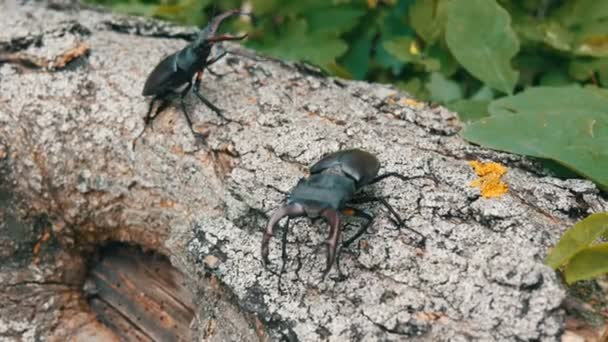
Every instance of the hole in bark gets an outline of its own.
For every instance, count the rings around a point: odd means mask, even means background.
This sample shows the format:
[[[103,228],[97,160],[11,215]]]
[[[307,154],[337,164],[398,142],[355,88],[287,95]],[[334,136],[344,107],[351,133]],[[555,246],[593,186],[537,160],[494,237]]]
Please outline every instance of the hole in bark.
[[[167,258],[155,252],[144,252],[141,248],[118,243],[111,243],[100,250],[99,257],[89,270],[84,288],[90,307],[100,321],[123,341],[164,341],[191,340],[190,323],[194,316],[193,294],[185,286],[185,276],[172,266]]]

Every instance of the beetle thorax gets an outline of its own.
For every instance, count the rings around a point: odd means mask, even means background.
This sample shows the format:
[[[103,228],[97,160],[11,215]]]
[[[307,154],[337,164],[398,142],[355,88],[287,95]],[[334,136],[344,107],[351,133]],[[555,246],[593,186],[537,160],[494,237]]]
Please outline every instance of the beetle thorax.
[[[356,190],[355,181],[348,177],[338,173],[323,172],[319,174],[314,174],[307,178],[299,182],[291,192],[289,198],[289,203],[299,203],[303,205],[308,217],[317,217],[322,210],[328,208],[338,210],[344,206],[346,202],[352,198]]]

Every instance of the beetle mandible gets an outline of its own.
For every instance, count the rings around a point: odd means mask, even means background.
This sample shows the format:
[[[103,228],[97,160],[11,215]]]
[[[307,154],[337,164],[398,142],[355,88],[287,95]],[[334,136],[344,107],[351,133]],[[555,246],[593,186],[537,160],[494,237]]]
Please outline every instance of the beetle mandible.
[[[148,112],[145,118],[145,127],[153,120],[152,112],[156,101],[161,101],[154,117],[169,105],[167,98],[171,95],[179,94],[181,106],[191,131],[195,134],[190,116],[186,110],[184,98],[191,89],[198,98],[209,108],[224,120],[222,110],[215,106],[199,92],[202,77],[204,69],[216,62],[228,52],[224,51],[215,58],[208,60],[213,45],[218,42],[240,40],[246,38],[247,34],[240,36],[222,35],[216,36],[216,31],[224,20],[235,15],[250,15],[236,10],[230,10],[214,17],[204,29],[200,31],[196,39],[181,50],[166,57],[153,69],[146,80],[142,94],[146,96],[154,96],[150,104]],[[185,89],[177,91],[185,85]]]
[[[304,216],[314,220],[322,217],[330,226],[329,238],[325,241],[327,247],[327,260],[326,267],[323,273],[323,278],[327,275],[336,260],[336,254],[340,233],[340,213],[361,218],[367,221],[353,236],[342,242],[342,247],[347,247],[364,233],[371,224],[374,217],[351,205],[372,202],[379,202],[384,205],[395,218],[400,227],[405,225],[397,213],[384,198],[366,195],[356,196],[358,192],[362,187],[376,183],[388,177],[395,177],[405,180],[411,179],[395,172],[391,172],[379,175],[380,163],[373,154],[359,149],[352,149],[331,153],[320,160],[310,167],[310,176],[299,180],[297,184],[291,191],[285,204],[275,210],[268,222],[267,227],[264,233],[261,248],[262,261],[265,265],[269,264],[269,240],[274,234],[274,229],[282,218],[287,217],[286,231],[288,227],[289,219]],[[407,227],[405,228],[421,237],[420,244],[424,246],[425,238],[419,231]]]

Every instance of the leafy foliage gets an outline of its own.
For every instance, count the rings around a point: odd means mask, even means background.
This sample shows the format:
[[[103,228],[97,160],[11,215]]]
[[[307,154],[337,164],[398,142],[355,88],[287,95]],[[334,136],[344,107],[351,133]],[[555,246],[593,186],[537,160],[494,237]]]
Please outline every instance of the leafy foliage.
[[[454,0],[449,3],[446,27],[446,42],[451,51],[460,64],[474,76],[496,90],[511,94],[518,79],[518,72],[512,69],[510,62],[511,58],[519,51],[519,42],[514,32],[511,28],[509,14],[494,1],[482,0]]]
[[[568,283],[591,278],[608,272],[608,243],[603,243],[595,244],[599,239],[608,237],[608,213],[597,213],[590,216],[576,224],[565,233],[552,251],[550,252],[545,261],[551,267],[555,269],[565,265],[565,278]]]
[[[553,160],[595,181],[602,188],[608,191],[608,116],[608,92],[576,87],[536,87],[511,97],[506,97],[492,102],[488,109],[490,115],[466,126],[463,132],[465,138],[476,143],[500,150]]]
[[[184,24],[203,26],[210,16],[224,10],[242,6],[255,14],[255,21],[232,21],[233,26],[224,29],[249,31],[248,46],[273,56],[313,63],[340,77],[392,83],[419,99],[439,102],[458,112],[466,127],[463,137],[485,146],[551,160],[595,181],[605,190],[608,183],[606,168],[608,156],[602,149],[606,142],[606,102],[596,90],[608,86],[608,2],[593,0],[317,0],[298,1],[283,0],[88,0],[120,11],[169,19]]]

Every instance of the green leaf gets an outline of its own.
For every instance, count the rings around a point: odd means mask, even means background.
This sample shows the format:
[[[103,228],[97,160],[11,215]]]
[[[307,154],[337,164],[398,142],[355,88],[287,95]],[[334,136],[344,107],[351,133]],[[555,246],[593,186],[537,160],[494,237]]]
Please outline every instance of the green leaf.
[[[371,56],[372,47],[375,34],[375,30],[368,30],[358,35],[359,38],[354,40],[346,54],[341,59],[341,64],[357,79],[363,79],[368,72]]]
[[[331,36],[309,33],[307,29],[307,23],[303,20],[298,20],[288,24],[285,32],[271,45],[263,45],[259,46],[260,50],[278,57],[290,60],[302,60],[324,67],[326,67],[335,62],[336,58],[345,53],[348,47],[342,39]]]
[[[327,7],[329,1],[325,0],[290,1],[278,0],[252,0],[252,7],[256,14],[260,15],[287,16],[292,16],[296,14],[301,14],[307,11],[315,9],[321,9]]]
[[[582,25],[582,24],[594,21],[600,21],[608,18],[608,2],[595,0],[577,0],[575,1],[565,1],[563,6],[560,7],[556,12],[555,18],[560,21],[570,26]]]
[[[510,62],[511,58],[516,55],[519,50],[519,41],[511,28],[509,14],[497,4],[495,0],[453,0],[448,5],[448,15],[446,27],[446,39],[449,49],[462,66],[474,76],[496,90],[511,94],[518,78],[518,72],[512,69]]]
[[[608,96],[603,93],[582,88],[575,85],[567,87],[538,87],[530,88],[525,91],[514,96],[505,97],[492,102],[489,108],[491,115],[518,114],[528,114],[537,115],[541,113],[553,113],[563,115],[580,117],[597,112],[604,114],[608,113]]]
[[[252,7],[254,10],[256,14],[260,15],[265,14],[272,13],[276,11],[277,7],[279,7],[280,0],[252,0]]]
[[[414,37],[406,36],[400,36],[384,42],[383,45],[384,49],[398,59],[406,63],[414,61],[417,57],[410,52],[412,44],[416,43]]]
[[[608,57],[608,25],[604,22],[592,22],[588,23],[585,23],[577,36],[574,50],[576,54],[580,55],[600,57]]]
[[[429,101],[429,93],[427,89],[425,89],[424,85],[421,79],[415,77],[410,79],[405,82],[399,82],[396,84],[398,88],[405,91],[414,97],[419,100],[425,101]]]
[[[119,4],[112,6],[112,9],[118,12],[123,13],[134,15],[148,16],[152,16],[157,10],[158,5],[154,5],[139,3],[122,3],[124,4]]]
[[[519,79],[519,84],[526,86],[536,84],[538,76],[543,73],[555,68],[562,67],[557,65],[559,63],[553,58],[547,58],[536,51],[523,51],[513,59],[513,65],[520,72]]]
[[[453,76],[460,68],[459,64],[444,45],[438,44],[434,45],[426,48],[425,53],[429,59],[436,59],[439,63],[440,67],[440,71],[444,76],[449,77]]]
[[[546,264],[554,269],[558,268],[569,261],[575,255],[587,247],[601,236],[608,231],[608,213],[597,213],[591,215],[577,223],[565,232],[555,247],[550,251],[545,260]]]
[[[412,27],[421,38],[428,44],[432,44],[438,39],[442,32],[446,21],[446,1],[442,0],[417,0],[409,7],[409,20]]]
[[[569,85],[573,82],[568,76],[568,75],[564,70],[560,69],[554,69],[542,75],[538,83],[543,86],[564,86]]]
[[[205,23],[206,16],[203,10],[204,8],[211,0],[180,0],[172,4],[165,4],[157,6],[155,11],[152,15],[156,17],[167,19],[177,22],[184,25],[203,26]]]
[[[391,55],[405,63],[414,63],[423,66],[426,71],[440,71],[440,63],[438,59],[427,57],[421,54],[420,49],[416,41],[413,37],[401,36],[402,37],[397,37],[389,41],[384,42],[383,46]]]
[[[584,249],[573,257],[570,262],[566,267],[565,272],[565,279],[568,284],[576,282],[576,281],[589,279],[608,273],[608,243],[604,243]]]
[[[345,7],[336,7],[334,8],[327,8],[320,10],[314,10],[309,12],[306,16],[310,30],[314,34],[325,34],[338,36],[352,29],[358,22],[359,18],[365,14],[365,10],[361,9]]]
[[[447,104],[447,108],[457,113],[460,120],[461,121],[466,123],[478,120],[489,115],[488,112],[488,106],[491,101],[475,100],[459,100],[451,103]]]
[[[527,90],[520,94],[493,101],[489,107],[490,117],[484,118],[465,127],[462,133],[466,140],[494,149],[553,160],[596,182],[602,189],[608,189],[608,115],[608,96],[605,91],[574,87],[540,87]]]
[[[450,80],[446,78],[440,73],[435,72],[431,74],[429,82],[427,82],[426,87],[430,93],[431,100],[442,103],[448,103],[463,98],[463,92],[460,86],[456,81]]]
[[[379,40],[375,52],[375,61],[384,67],[388,69],[395,75],[399,74],[403,69],[404,63],[385,50],[384,43],[389,41],[396,37],[403,36],[414,37],[414,32],[407,23],[405,13],[407,13],[407,9],[409,5],[409,1],[399,1],[395,6],[386,11],[380,11],[378,15],[375,18],[375,23],[373,24],[379,28]]]
[[[528,12],[524,12],[516,10],[510,10],[512,21],[512,26],[522,40],[524,45],[529,42],[542,43],[560,51],[571,51],[573,42],[573,33],[564,25],[562,21],[550,17],[540,20],[535,16],[531,16]]]
[[[490,100],[494,99],[494,92],[490,87],[483,85],[477,92],[471,96],[471,100],[486,101],[488,105],[490,101]],[[486,107],[485,111],[487,112],[487,104]]]
[[[597,72],[599,76],[599,81],[604,87],[608,87],[608,58],[604,58],[600,59],[590,58],[592,59],[577,59],[572,61],[569,66],[569,72],[570,76],[580,81],[585,81],[590,79],[593,77],[593,73]]]
[[[542,166],[544,170],[548,172],[552,176],[564,179],[569,178],[580,178],[580,176],[571,170],[556,162],[552,160],[545,159],[539,158],[538,160]]]

